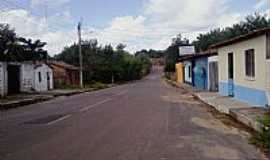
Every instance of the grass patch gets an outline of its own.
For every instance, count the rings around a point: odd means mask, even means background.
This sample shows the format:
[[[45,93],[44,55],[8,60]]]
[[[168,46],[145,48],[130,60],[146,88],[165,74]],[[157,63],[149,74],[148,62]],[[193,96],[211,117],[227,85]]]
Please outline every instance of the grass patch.
[[[264,126],[265,126],[260,133],[255,134],[251,139],[250,141],[251,143],[256,145],[262,148],[264,148],[270,151],[270,115],[266,115],[261,117],[257,119],[257,121]]]
[[[85,86],[87,87],[85,88],[92,88],[96,90],[103,89],[105,89],[109,87],[109,85],[101,82],[94,82]]]
[[[66,90],[75,89],[79,89],[80,87],[76,85],[72,85],[62,84],[60,85],[59,83],[57,86],[56,84],[56,89],[68,89]]]

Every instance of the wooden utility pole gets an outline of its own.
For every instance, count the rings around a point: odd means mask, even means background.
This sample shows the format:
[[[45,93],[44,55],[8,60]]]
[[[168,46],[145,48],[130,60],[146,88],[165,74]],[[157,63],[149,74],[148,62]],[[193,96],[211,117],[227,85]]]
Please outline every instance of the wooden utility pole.
[[[82,55],[81,40],[81,22],[79,22],[78,25],[78,39],[79,43],[78,41],[79,49],[79,59],[80,69],[79,67],[80,71],[80,87],[83,88],[83,59]]]

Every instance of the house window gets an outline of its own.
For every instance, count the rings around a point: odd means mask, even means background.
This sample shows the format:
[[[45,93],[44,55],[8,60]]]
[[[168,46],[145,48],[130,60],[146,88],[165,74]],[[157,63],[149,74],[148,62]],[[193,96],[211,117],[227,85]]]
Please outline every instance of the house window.
[[[255,77],[255,53],[254,49],[249,49],[251,50],[246,50],[245,53],[245,66],[246,76],[249,77]]]
[[[43,81],[42,80],[41,72],[38,72],[39,82]]]
[[[267,40],[266,45],[266,59],[270,59],[270,32],[268,33],[267,34],[267,39],[266,42]]]

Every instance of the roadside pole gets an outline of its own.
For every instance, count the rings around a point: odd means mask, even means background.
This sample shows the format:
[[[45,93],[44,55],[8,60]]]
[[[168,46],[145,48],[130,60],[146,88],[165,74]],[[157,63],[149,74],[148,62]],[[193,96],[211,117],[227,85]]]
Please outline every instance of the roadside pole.
[[[81,42],[81,22],[79,22],[78,25],[78,38],[79,44],[78,42],[79,46],[79,57],[80,69],[79,67],[80,71],[80,87],[83,88],[83,66],[82,68],[83,64],[82,65],[83,61],[82,53]]]

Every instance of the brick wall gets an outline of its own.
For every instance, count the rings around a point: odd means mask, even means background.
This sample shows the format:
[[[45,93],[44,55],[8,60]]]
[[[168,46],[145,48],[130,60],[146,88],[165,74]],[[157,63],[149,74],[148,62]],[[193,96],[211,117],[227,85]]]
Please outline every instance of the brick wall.
[[[54,84],[56,88],[61,86],[64,85],[79,85],[79,72],[76,70],[72,70],[66,69],[62,67],[60,67],[56,65],[51,65],[53,69],[54,79]]]

